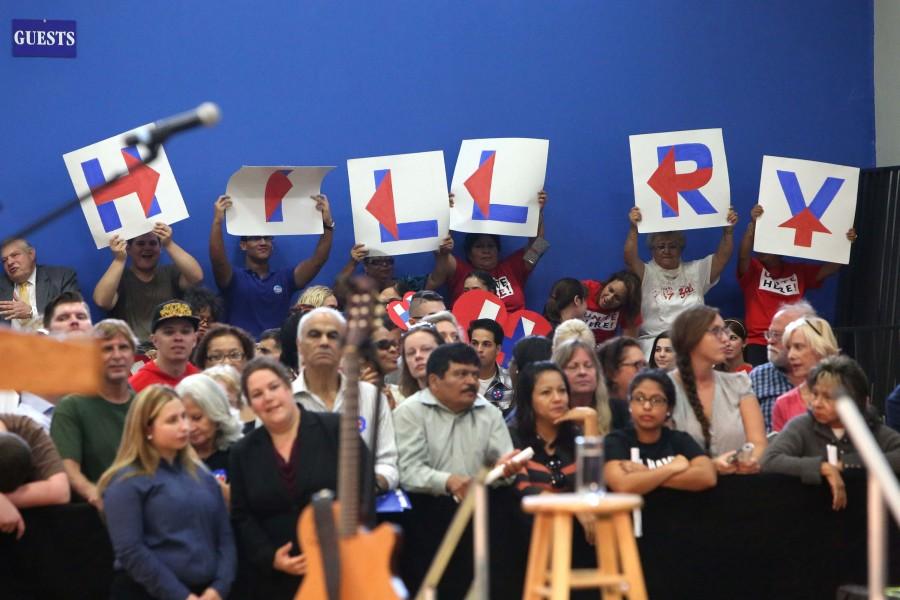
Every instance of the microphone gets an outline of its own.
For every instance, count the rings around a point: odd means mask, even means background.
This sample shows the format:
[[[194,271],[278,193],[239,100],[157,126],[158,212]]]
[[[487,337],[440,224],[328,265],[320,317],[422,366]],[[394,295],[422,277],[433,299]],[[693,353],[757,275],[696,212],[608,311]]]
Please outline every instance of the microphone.
[[[205,102],[196,108],[158,121],[150,125],[139,128],[125,137],[125,144],[129,146],[139,144],[150,147],[159,145],[172,135],[185,130],[200,126],[214,126],[220,119],[220,111],[217,105],[211,102]]]

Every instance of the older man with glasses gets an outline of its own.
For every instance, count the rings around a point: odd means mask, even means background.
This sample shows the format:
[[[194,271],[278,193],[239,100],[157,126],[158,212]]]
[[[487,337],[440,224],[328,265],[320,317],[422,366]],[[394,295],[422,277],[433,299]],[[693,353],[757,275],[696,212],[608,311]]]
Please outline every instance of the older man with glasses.
[[[772,432],[772,416],[775,402],[779,396],[788,392],[802,382],[804,378],[794,376],[788,366],[788,357],[783,341],[784,331],[788,324],[797,319],[816,316],[814,308],[807,301],[800,301],[795,303],[782,305],[776,313],[765,335],[767,346],[768,362],[754,368],[750,374],[752,388],[759,401],[765,423],[767,433]]]
[[[651,233],[647,239],[652,258],[646,264],[641,260],[638,250],[638,224],[642,219],[639,207],[633,207],[629,213],[630,228],[624,246],[624,256],[627,267],[641,279],[642,295],[641,307],[643,322],[640,328],[640,341],[645,355],[651,355],[654,337],[669,329],[677,316],[687,307],[704,304],[705,293],[715,285],[729,260],[733,251],[733,229],[738,219],[737,213],[730,207],[727,216],[728,225],[724,227],[721,239],[715,252],[701,259],[684,262],[681,256],[686,243],[684,235],[680,231]]]

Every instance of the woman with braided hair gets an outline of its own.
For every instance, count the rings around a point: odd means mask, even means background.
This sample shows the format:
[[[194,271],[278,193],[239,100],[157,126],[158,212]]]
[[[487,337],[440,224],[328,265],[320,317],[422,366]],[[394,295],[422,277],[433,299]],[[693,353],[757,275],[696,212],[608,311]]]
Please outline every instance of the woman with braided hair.
[[[669,373],[676,387],[677,402],[672,412],[672,421],[675,429],[689,433],[711,456],[719,474],[744,473],[755,473],[759,471],[759,458],[765,449],[767,442],[762,414],[746,373],[727,373],[715,370],[713,366],[725,360],[725,345],[728,331],[717,310],[703,305],[686,308],[675,320],[670,330],[672,343],[677,357],[676,362],[677,370]],[[754,445],[749,457],[737,460],[737,452],[748,442]]]

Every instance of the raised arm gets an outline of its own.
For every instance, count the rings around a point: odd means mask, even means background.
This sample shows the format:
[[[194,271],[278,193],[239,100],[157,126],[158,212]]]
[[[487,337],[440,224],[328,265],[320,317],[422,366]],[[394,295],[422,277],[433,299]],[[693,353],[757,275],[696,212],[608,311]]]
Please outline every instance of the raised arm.
[[[448,234],[442,241],[440,247],[435,253],[435,265],[433,270],[428,276],[426,284],[426,289],[435,289],[446,283],[456,270],[457,263],[455,258],[452,253],[454,246],[454,242],[452,236]]]
[[[178,284],[180,289],[183,290],[201,282],[203,278],[203,274],[202,269],[198,261],[173,241],[172,229],[169,225],[159,222],[155,224],[153,231],[159,238],[162,248],[166,250],[180,274]]]
[[[217,198],[214,205],[214,215],[209,242],[209,252],[214,278],[218,287],[224,290],[230,283],[233,275],[232,267],[227,258],[222,230],[225,219],[225,211],[233,206],[229,196],[223,195]]]
[[[110,310],[115,306],[118,300],[118,288],[126,267],[127,255],[127,242],[118,235],[113,235],[110,241],[110,249],[113,255],[113,260],[108,268],[96,285],[93,292],[93,300],[98,307],[105,310]]]
[[[539,219],[538,228],[535,236],[529,239],[526,249],[526,253],[538,239],[545,239],[545,228],[544,211],[547,199],[546,191],[542,190],[538,193],[539,215]],[[526,271],[531,271],[535,267],[536,263],[525,261],[525,267]]]
[[[639,257],[638,246],[638,230],[637,226],[641,219],[641,213],[639,208],[634,205],[629,212],[628,217],[630,223],[624,246],[624,259],[626,267],[641,279],[643,279],[644,271],[644,264]]]
[[[365,244],[354,244],[350,251],[350,259],[336,276],[336,281],[343,281],[351,277],[359,264],[369,253],[368,249],[365,246]]]
[[[312,255],[307,259],[300,262],[295,266],[293,274],[296,288],[301,288],[307,285],[318,273],[328,259],[332,245],[334,232],[334,221],[331,214],[327,197],[322,194],[312,197],[316,202],[316,208],[321,212],[324,228],[323,234],[321,235]]]
[[[733,234],[734,226],[738,220],[738,216],[733,207],[729,207],[727,217],[728,225],[723,228],[722,236],[716,251],[713,256],[710,272],[710,284],[716,281],[720,276],[731,257],[733,250]]]
[[[738,276],[742,276],[746,273],[750,266],[755,236],[755,227],[757,220],[764,212],[761,205],[757,204],[751,209],[750,216],[750,220],[741,241],[739,249]]]

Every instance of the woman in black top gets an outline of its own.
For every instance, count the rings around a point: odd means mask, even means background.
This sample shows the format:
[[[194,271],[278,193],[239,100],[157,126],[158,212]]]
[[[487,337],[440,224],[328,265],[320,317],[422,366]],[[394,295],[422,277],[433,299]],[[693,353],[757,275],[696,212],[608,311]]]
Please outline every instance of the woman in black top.
[[[628,393],[633,427],[613,432],[605,437],[605,456],[604,479],[611,490],[617,492],[644,494],[661,486],[690,491],[698,491],[715,486],[717,478],[712,462],[689,434],[672,430],[665,426],[676,400],[674,384],[662,369],[643,370],[633,378]],[[637,456],[632,456],[635,449]]]
[[[267,358],[257,358],[247,364],[242,377],[243,391],[263,425],[246,436],[231,449],[229,475],[231,480],[232,516],[241,562],[241,597],[280,599],[292,599],[306,571],[306,558],[299,550],[296,529],[299,515],[315,493],[323,489],[336,489],[338,465],[339,415],[305,411],[294,401],[289,373],[284,366]]]
[[[574,441],[580,430],[576,422],[586,422],[590,434],[596,434],[596,412],[590,407],[569,408],[569,385],[563,372],[556,364],[550,361],[539,361],[527,365],[519,372],[515,390],[517,422],[510,430],[515,449],[531,447],[535,453],[516,478],[516,487],[524,494],[533,494],[545,492],[573,492],[575,480]]]

